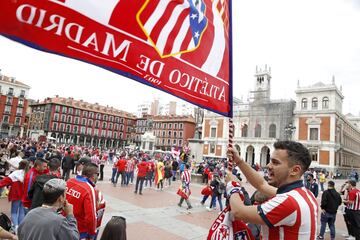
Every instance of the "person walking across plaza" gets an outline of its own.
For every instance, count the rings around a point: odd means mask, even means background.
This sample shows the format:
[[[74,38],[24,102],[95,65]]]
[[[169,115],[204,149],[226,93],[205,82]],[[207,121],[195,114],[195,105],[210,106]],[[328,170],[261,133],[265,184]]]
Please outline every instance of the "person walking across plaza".
[[[324,185],[326,181],[326,176],[324,172],[322,170],[319,175],[319,178],[320,188],[323,193],[324,190]]]
[[[155,181],[155,186],[157,186],[157,190],[163,190],[164,182],[163,184],[164,178],[164,165],[163,160],[159,160],[156,164],[155,174],[155,178],[154,183]]]
[[[314,179],[314,178],[313,174],[309,173],[308,175],[307,173],[307,184],[304,186],[312,192],[316,199],[318,196],[319,189],[318,185]]]
[[[320,235],[319,233],[318,239],[324,239],[324,235],[326,226],[327,223],[329,225],[331,240],[335,240],[335,224],[336,216],[338,208],[342,203],[342,200],[340,195],[335,189],[335,184],[333,181],[329,181],[328,184],[328,189],[323,192],[321,200],[321,219],[320,217],[321,222]]]
[[[310,191],[303,186],[302,175],[309,167],[311,163],[311,158],[308,149],[300,143],[292,141],[279,141],[274,144],[274,149],[268,166],[268,182],[240,157],[236,149],[229,148],[227,153],[230,160],[241,169],[247,180],[258,190],[271,199],[257,206],[245,206],[240,196],[241,188],[233,182],[238,180],[228,171],[227,178],[228,182],[227,189],[227,195],[230,203],[231,211],[235,219],[255,224],[261,225],[262,235],[262,239],[266,240],[287,239],[315,239],[317,232],[317,219],[318,205],[316,199]]]
[[[67,185],[66,198],[68,202],[74,206],[74,215],[77,221],[78,229],[80,233],[80,239],[89,240],[95,239],[97,231],[96,226],[97,228],[96,208],[97,210],[95,185],[97,181],[98,173],[98,165],[91,163],[87,163],[84,167],[82,171],[82,176],[77,176],[68,180]]]
[[[126,182],[126,176],[125,171],[127,162],[125,158],[125,155],[122,155],[119,160],[118,160],[116,164],[117,170],[115,181],[114,183],[113,183],[115,187],[118,181],[119,176],[121,175],[121,186],[124,186]]]
[[[63,175],[62,176],[65,181],[67,181],[70,177],[70,172],[73,168],[74,164],[74,160],[72,156],[72,153],[70,149],[68,149],[62,161],[62,162]]]
[[[356,240],[360,240],[360,190],[356,188],[356,181],[354,180],[349,180],[348,183],[348,199],[343,201],[347,204],[347,208],[346,217],[351,227],[352,236],[354,236]],[[348,239],[353,239],[350,235]]]
[[[126,186],[128,186],[130,182],[132,185],[133,181],[135,165],[135,161],[133,155],[130,155],[129,158],[126,163],[125,174],[126,178],[125,183]]]
[[[99,181],[103,181],[104,175],[104,168],[106,163],[108,159],[108,157],[106,153],[102,153],[99,158],[100,159],[99,163],[99,167],[100,173]]]
[[[146,162],[146,158],[143,158],[141,162],[137,165],[138,171],[137,177],[136,180],[135,189],[134,193],[137,194],[139,189],[139,194],[142,195],[143,185],[148,169],[148,164]]]
[[[193,208],[189,200],[189,197],[191,193],[190,187],[191,179],[191,174],[189,168],[191,167],[187,164],[185,164],[185,168],[180,177],[180,179],[182,183],[182,187],[183,191],[186,195],[186,197],[182,196],[181,196],[178,206],[181,207],[184,200],[186,201],[188,208],[187,206],[187,210],[189,210],[192,208]]]
[[[210,206],[208,209],[208,211],[215,209],[216,205],[216,201],[217,199],[220,207],[220,211],[222,211],[223,210],[222,197],[226,189],[226,185],[221,180],[220,176],[216,173],[214,174],[214,178],[211,182],[210,185],[212,189],[212,192]]]
[[[66,202],[65,192],[66,190],[66,181],[56,178],[46,182],[43,189],[43,193],[44,201],[42,206],[32,210],[26,215],[18,230],[19,239],[24,240],[64,240],[62,239],[71,240],[79,240],[79,234],[76,219],[74,218],[72,205]],[[59,209],[63,211],[64,215],[58,213]]]

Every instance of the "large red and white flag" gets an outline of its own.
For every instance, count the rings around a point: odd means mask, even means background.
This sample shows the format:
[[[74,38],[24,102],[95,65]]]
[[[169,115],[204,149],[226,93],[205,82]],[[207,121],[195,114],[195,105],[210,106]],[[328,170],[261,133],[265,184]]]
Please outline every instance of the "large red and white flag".
[[[174,95],[194,104],[226,116],[232,116],[231,31],[231,0],[74,0],[0,0],[0,34],[7,37],[37,49],[69,57],[90,63],[120,74]]]

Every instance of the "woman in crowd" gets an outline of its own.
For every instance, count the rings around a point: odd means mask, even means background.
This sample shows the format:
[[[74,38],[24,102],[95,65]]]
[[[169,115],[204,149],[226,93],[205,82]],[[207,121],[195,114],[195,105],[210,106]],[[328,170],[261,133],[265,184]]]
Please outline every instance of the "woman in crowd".
[[[16,231],[18,226],[22,221],[25,215],[24,208],[21,199],[23,198],[24,190],[23,184],[24,178],[24,176],[28,169],[28,161],[26,160],[22,160],[19,164],[18,170],[16,170],[6,177],[0,181],[0,188],[2,188],[6,186],[10,186],[10,190],[8,196],[8,198],[11,203],[11,219]]]
[[[126,234],[126,221],[124,217],[118,216],[113,216],[109,222],[106,225],[103,232],[102,236],[100,240],[125,240],[127,239]]]

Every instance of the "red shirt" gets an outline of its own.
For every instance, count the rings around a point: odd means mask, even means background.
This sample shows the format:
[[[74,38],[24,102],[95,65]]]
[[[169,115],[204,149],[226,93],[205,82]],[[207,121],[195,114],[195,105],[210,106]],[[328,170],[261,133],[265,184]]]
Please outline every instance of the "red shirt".
[[[350,191],[349,190],[348,199],[350,202],[348,206],[348,209],[353,210],[360,210],[360,190],[355,188]]]
[[[24,178],[24,192],[22,200],[23,206],[26,208],[30,208],[31,206],[31,202],[32,202],[28,197],[28,192],[34,183],[37,176],[43,174],[45,174],[49,171],[39,172],[33,167],[27,172]]]
[[[73,205],[74,216],[76,219],[79,232],[82,236],[87,235],[95,236],[96,232],[97,222],[97,213],[98,207],[96,203],[96,192],[93,185],[84,177],[80,176],[76,176],[76,178],[72,178],[67,181],[66,199],[69,203]]]
[[[141,177],[145,177],[148,169],[148,164],[144,161],[143,161],[137,165],[138,169],[138,175],[136,176]]]
[[[117,161],[116,166],[119,172],[125,171],[127,161],[125,159],[121,158],[121,159]]]
[[[6,177],[0,181],[0,188],[2,188],[6,186],[11,186],[9,191],[8,198],[9,201],[13,201],[22,200],[24,193],[23,181],[24,179],[24,170],[17,170],[13,172],[7,177]]]

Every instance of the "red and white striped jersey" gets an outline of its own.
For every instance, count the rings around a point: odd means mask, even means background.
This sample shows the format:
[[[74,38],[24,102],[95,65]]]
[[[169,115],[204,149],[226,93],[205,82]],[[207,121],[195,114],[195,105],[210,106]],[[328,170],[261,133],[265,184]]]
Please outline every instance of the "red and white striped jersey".
[[[348,200],[349,202],[348,209],[353,210],[360,210],[360,190],[355,188],[351,190],[348,195]]]
[[[126,172],[130,172],[134,171],[135,164],[133,160],[131,159],[127,161],[126,166],[125,172],[126,170]]]
[[[282,240],[289,239],[315,239],[317,232],[317,222],[318,204],[313,194],[303,186],[302,181],[298,181],[279,188],[277,195],[263,204],[258,206],[258,212],[262,218],[266,225],[262,225],[261,231],[264,240],[267,239],[277,239]]]
[[[181,180],[185,182],[186,184],[190,184],[191,180],[191,174],[189,170],[185,170],[181,175]]]
[[[91,158],[91,162],[97,165],[99,165],[100,161],[99,157],[95,154],[95,156],[94,154]]]

